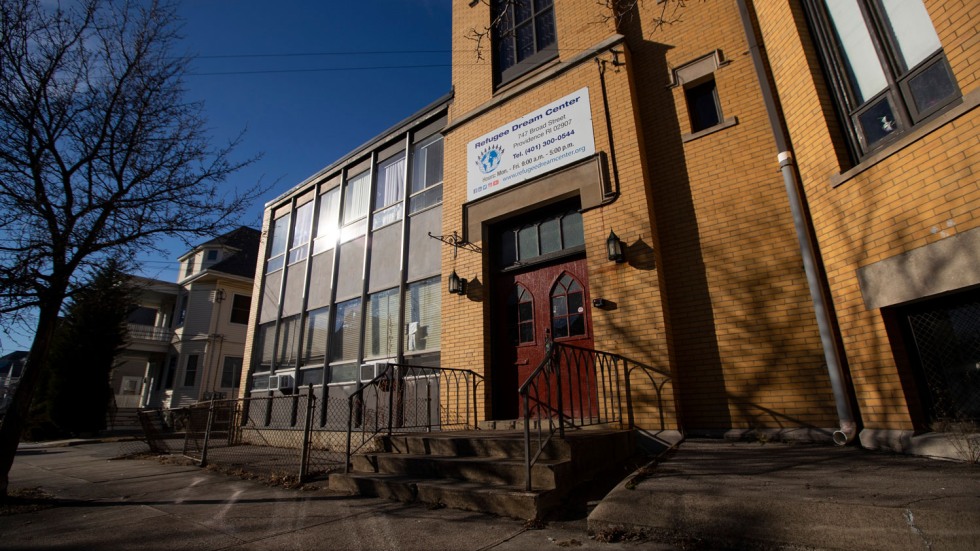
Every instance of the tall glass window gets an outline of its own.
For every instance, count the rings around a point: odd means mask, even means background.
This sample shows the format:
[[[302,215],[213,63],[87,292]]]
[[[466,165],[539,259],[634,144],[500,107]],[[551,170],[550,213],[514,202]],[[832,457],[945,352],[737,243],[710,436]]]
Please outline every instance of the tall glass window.
[[[292,237],[288,259],[288,264],[290,264],[306,259],[308,252],[308,245],[310,240],[312,228],[312,219],[314,202],[310,201],[296,209],[295,214],[295,225]]]
[[[280,269],[284,266],[286,245],[290,218],[287,214],[275,220],[272,229],[271,243],[268,258],[266,272],[269,273]]]
[[[355,299],[336,304],[335,322],[329,338],[331,352],[330,361],[350,361],[357,360],[360,343],[360,299]]]
[[[275,323],[271,322],[259,326],[257,332],[257,339],[258,343],[256,348],[258,359],[254,370],[259,372],[271,370],[274,357],[275,345],[274,339],[275,335]]]
[[[398,288],[395,288],[373,294],[368,299],[368,316],[365,332],[365,357],[375,358],[380,357],[391,357],[397,354],[398,321],[399,305]]]
[[[347,241],[364,234],[366,229],[366,218],[369,206],[371,173],[367,171],[347,180],[344,185],[343,226],[341,230],[341,241]]]
[[[405,349],[406,353],[428,350],[434,350],[440,348],[441,332],[441,292],[442,288],[439,277],[434,277],[408,285],[407,293],[405,299],[405,316],[406,322]]]
[[[339,226],[340,188],[336,187],[320,195],[319,199],[320,203],[313,254],[317,254],[332,249],[336,244],[339,234]]]
[[[304,351],[302,358],[302,366],[317,365],[322,365],[325,361],[329,324],[329,307],[319,308],[306,313],[306,321],[304,337],[303,341]]]
[[[815,26],[820,51],[841,113],[847,118],[845,126],[855,157],[863,157],[930,116],[951,105],[961,95],[927,11],[921,0],[805,0]]]
[[[402,199],[405,179],[405,154],[399,155],[380,164],[378,168],[379,175],[375,192],[375,211],[372,222],[373,229],[401,220],[403,211]]]
[[[493,0],[492,6],[495,84],[499,84],[515,78],[556,56],[556,30],[553,0]]]
[[[415,145],[413,149],[413,172],[411,182],[409,207],[411,214],[442,202],[443,164],[443,141],[441,136],[435,135]]]
[[[284,370],[288,370],[296,367],[296,363],[298,351],[298,341],[300,329],[300,315],[295,315],[281,320],[280,327],[277,351],[276,366],[277,371]]]

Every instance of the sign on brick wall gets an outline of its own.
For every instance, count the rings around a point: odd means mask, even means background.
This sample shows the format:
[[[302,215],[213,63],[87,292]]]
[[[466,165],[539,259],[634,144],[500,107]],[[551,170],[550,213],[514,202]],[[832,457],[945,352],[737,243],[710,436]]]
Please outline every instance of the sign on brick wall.
[[[591,156],[595,153],[595,147],[588,88],[583,88],[469,142],[467,156],[467,200],[471,201],[525,181],[547,172]]]

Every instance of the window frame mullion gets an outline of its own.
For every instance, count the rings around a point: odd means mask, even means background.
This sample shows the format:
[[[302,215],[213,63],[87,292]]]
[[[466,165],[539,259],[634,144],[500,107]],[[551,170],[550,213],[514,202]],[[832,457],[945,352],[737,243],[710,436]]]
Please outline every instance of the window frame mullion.
[[[913,125],[913,120],[905,104],[905,98],[901,91],[898,75],[903,73],[900,69],[901,62],[898,58],[894,37],[890,27],[883,16],[884,10],[879,4],[880,0],[864,1],[857,2],[869,32],[872,43],[875,49],[875,53],[883,70],[887,85],[886,94],[889,98],[892,109],[904,129],[910,129]],[[872,103],[872,97],[853,112],[853,124],[860,127],[856,120],[857,112]],[[866,149],[873,149],[862,145]]]

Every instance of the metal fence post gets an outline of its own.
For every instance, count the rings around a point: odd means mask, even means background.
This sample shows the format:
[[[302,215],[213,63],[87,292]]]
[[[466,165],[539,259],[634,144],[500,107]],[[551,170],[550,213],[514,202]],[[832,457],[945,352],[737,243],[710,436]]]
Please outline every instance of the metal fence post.
[[[348,398],[349,411],[347,432],[345,461],[344,468],[344,473],[346,474],[350,472],[352,441],[353,420],[354,412],[354,404],[355,396],[351,394]]]
[[[207,464],[207,456],[210,433],[211,432],[214,414],[214,400],[212,399],[209,404],[208,413],[201,455],[200,466],[204,468]]]
[[[310,382],[308,387],[306,415],[301,450],[299,482],[304,482],[308,473],[308,461],[309,463],[313,413],[315,401],[313,390],[313,386]]]
[[[558,345],[555,345],[553,350],[548,352],[552,353],[549,362],[552,362],[556,380],[557,392],[557,406],[558,412],[559,434],[560,438],[565,438],[564,409],[561,370],[562,370],[560,349]]]
[[[395,384],[400,384],[400,379],[401,373],[396,371],[400,368],[391,364],[386,364],[386,376],[388,383],[388,405],[387,428],[387,436],[391,437],[394,418],[394,404]]]

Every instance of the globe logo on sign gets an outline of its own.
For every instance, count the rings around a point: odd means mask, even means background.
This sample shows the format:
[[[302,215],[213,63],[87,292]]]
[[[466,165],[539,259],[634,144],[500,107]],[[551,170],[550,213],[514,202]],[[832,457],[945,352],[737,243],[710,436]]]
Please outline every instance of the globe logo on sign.
[[[489,174],[495,170],[501,162],[504,150],[499,146],[493,146],[481,153],[477,163],[481,172],[484,174]]]

